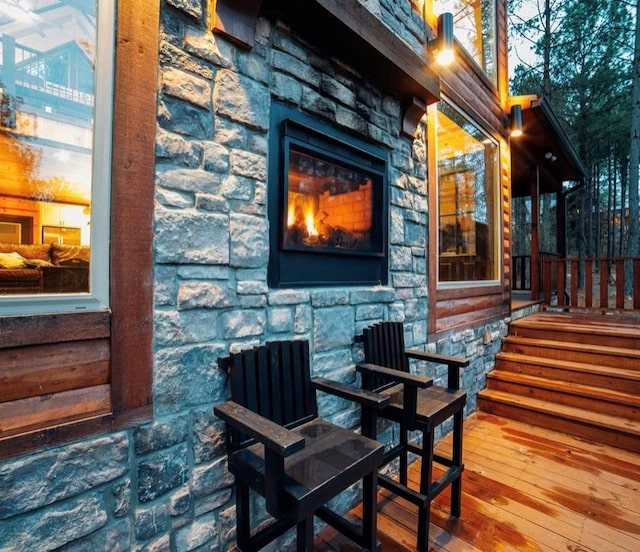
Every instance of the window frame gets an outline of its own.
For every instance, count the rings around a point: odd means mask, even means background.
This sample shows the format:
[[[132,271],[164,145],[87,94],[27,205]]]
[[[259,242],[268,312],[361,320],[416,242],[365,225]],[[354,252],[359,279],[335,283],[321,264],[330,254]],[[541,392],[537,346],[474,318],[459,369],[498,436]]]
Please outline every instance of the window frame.
[[[436,285],[437,290],[448,290],[460,288],[492,287],[500,284],[502,271],[502,262],[500,256],[500,244],[502,237],[502,231],[499,223],[500,217],[500,143],[474,119],[449,98],[443,97],[441,101],[463,118],[495,146],[493,164],[493,170],[491,192],[493,196],[493,207],[491,217],[494,229],[494,234],[492,242],[493,254],[493,278],[485,280],[455,280],[441,281],[439,277],[439,269],[435,271]],[[431,243],[435,249],[435,257],[439,268],[441,255],[440,248],[440,181],[438,127],[438,118],[440,111],[440,102],[433,109],[431,119],[433,128],[429,138],[433,145],[428,154],[433,158],[433,172],[437,193],[434,200],[435,210],[435,233],[436,241]]]
[[[0,316],[0,349],[31,347],[45,356],[47,346],[78,340],[108,340],[110,374],[110,412],[103,415],[76,418],[66,423],[58,421],[52,425],[0,439],[0,459],[145,422],[152,418],[153,263],[152,249],[155,148],[160,4],[143,0],[116,0],[116,25],[111,176],[109,276],[110,309],[94,312]]]

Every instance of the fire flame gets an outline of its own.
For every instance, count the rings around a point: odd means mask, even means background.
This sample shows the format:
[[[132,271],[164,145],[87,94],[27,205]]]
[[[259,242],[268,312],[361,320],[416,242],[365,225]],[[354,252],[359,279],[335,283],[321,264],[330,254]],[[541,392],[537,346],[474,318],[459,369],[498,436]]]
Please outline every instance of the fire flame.
[[[313,201],[305,201],[303,205],[300,205],[300,198],[297,198],[297,202],[290,202],[288,206],[287,215],[287,226],[290,228],[295,225],[302,226],[306,229],[308,236],[318,236],[319,232],[316,223],[316,216]]]
[[[305,214],[305,220],[306,224],[307,232],[309,236],[316,236],[319,234],[317,229],[315,225],[315,218],[314,214],[312,210],[308,208]]]

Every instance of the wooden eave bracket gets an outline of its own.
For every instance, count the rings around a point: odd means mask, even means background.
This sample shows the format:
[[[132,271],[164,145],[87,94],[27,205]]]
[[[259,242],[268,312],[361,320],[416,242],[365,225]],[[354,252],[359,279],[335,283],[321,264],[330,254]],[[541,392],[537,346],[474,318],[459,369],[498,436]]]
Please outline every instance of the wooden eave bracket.
[[[412,137],[428,105],[440,99],[440,79],[431,69],[426,58],[419,55],[398,37],[373,14],[358,2],[347,2],[339,0],[218,0],[215,2],[213,31],[224,35],[245,48],[253,48],[256,22],[259,12],[279,18],[291,26],[293,31],[334,57],[345,61],[365,79],[369,79],[378,84],[385,90],[398,96],[405,110],[401,130],[404,135]]]
[[[244,49],[252,49],[255,43],[255,35],[257,16],[263,0],[213,0],[212,13],[212,29],[214,33],[220,34]]]
[[[405,107],[402,124],[402,134],[410,138],[414,138],[417,127],[425,113],[428,105],[420,98],[413,96],[411,100]]]

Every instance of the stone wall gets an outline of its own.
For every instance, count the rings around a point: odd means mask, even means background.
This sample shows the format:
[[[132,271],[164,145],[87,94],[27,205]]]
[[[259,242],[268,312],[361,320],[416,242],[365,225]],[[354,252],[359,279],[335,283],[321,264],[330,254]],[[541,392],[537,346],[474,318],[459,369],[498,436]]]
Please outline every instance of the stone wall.
[[[234,547],[235,523],[232,477],[226,472],[222,423],[213,416],[211,407],[229,397],[225,373],[216,366],[219,356],[270,339],[308,338],[311,344],[313,373],[356,384],[354,365],[363,355],[353,338],[366,326],[381,319],[404,321],[409,345],[473,359],[462,380],[469,393],[468,413],[476,409],[476,392],[482,388],[506,327],[503,321],[452,335],[427,345],[427,200],[425,128],[420,127],[413,143],[399,134],[402,112],[397,100],[359,77],[357,70],[325,57],[281,26],[260,18],[254,50],[240,50],[207,30],[204,0],[167,0],[162,4],[156,174],[155,233],[154,422],[136,429],[102,436],[0,463],[0,551],[49,550],[120,550],[153,551],[228,550]],[[270,105],[274,100],[285,102],[390,149],[389,286],[273,290],[268,288],[267,147]],[[394,29],[401,29],[406,41],[420,50],[423,29],[407,1],[371,1]],[[323,415],[352,428],[359,424],[355,411],[324,395],[318,404]],[[286,540],[271,549],[286,549]],[[446,374],[441,370],[435,375],[444,381]]]

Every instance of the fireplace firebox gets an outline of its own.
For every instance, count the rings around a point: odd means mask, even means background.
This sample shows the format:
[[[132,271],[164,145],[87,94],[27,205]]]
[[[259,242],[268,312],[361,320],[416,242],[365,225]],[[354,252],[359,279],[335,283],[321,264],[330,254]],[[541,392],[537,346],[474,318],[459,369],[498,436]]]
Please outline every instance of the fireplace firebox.
[[[270,243],[269,282],[272,287],[297,286],[387,284],[387,152],[382,148],[282,104],[273,104],[269,148],[268,205],[270,225]]]

